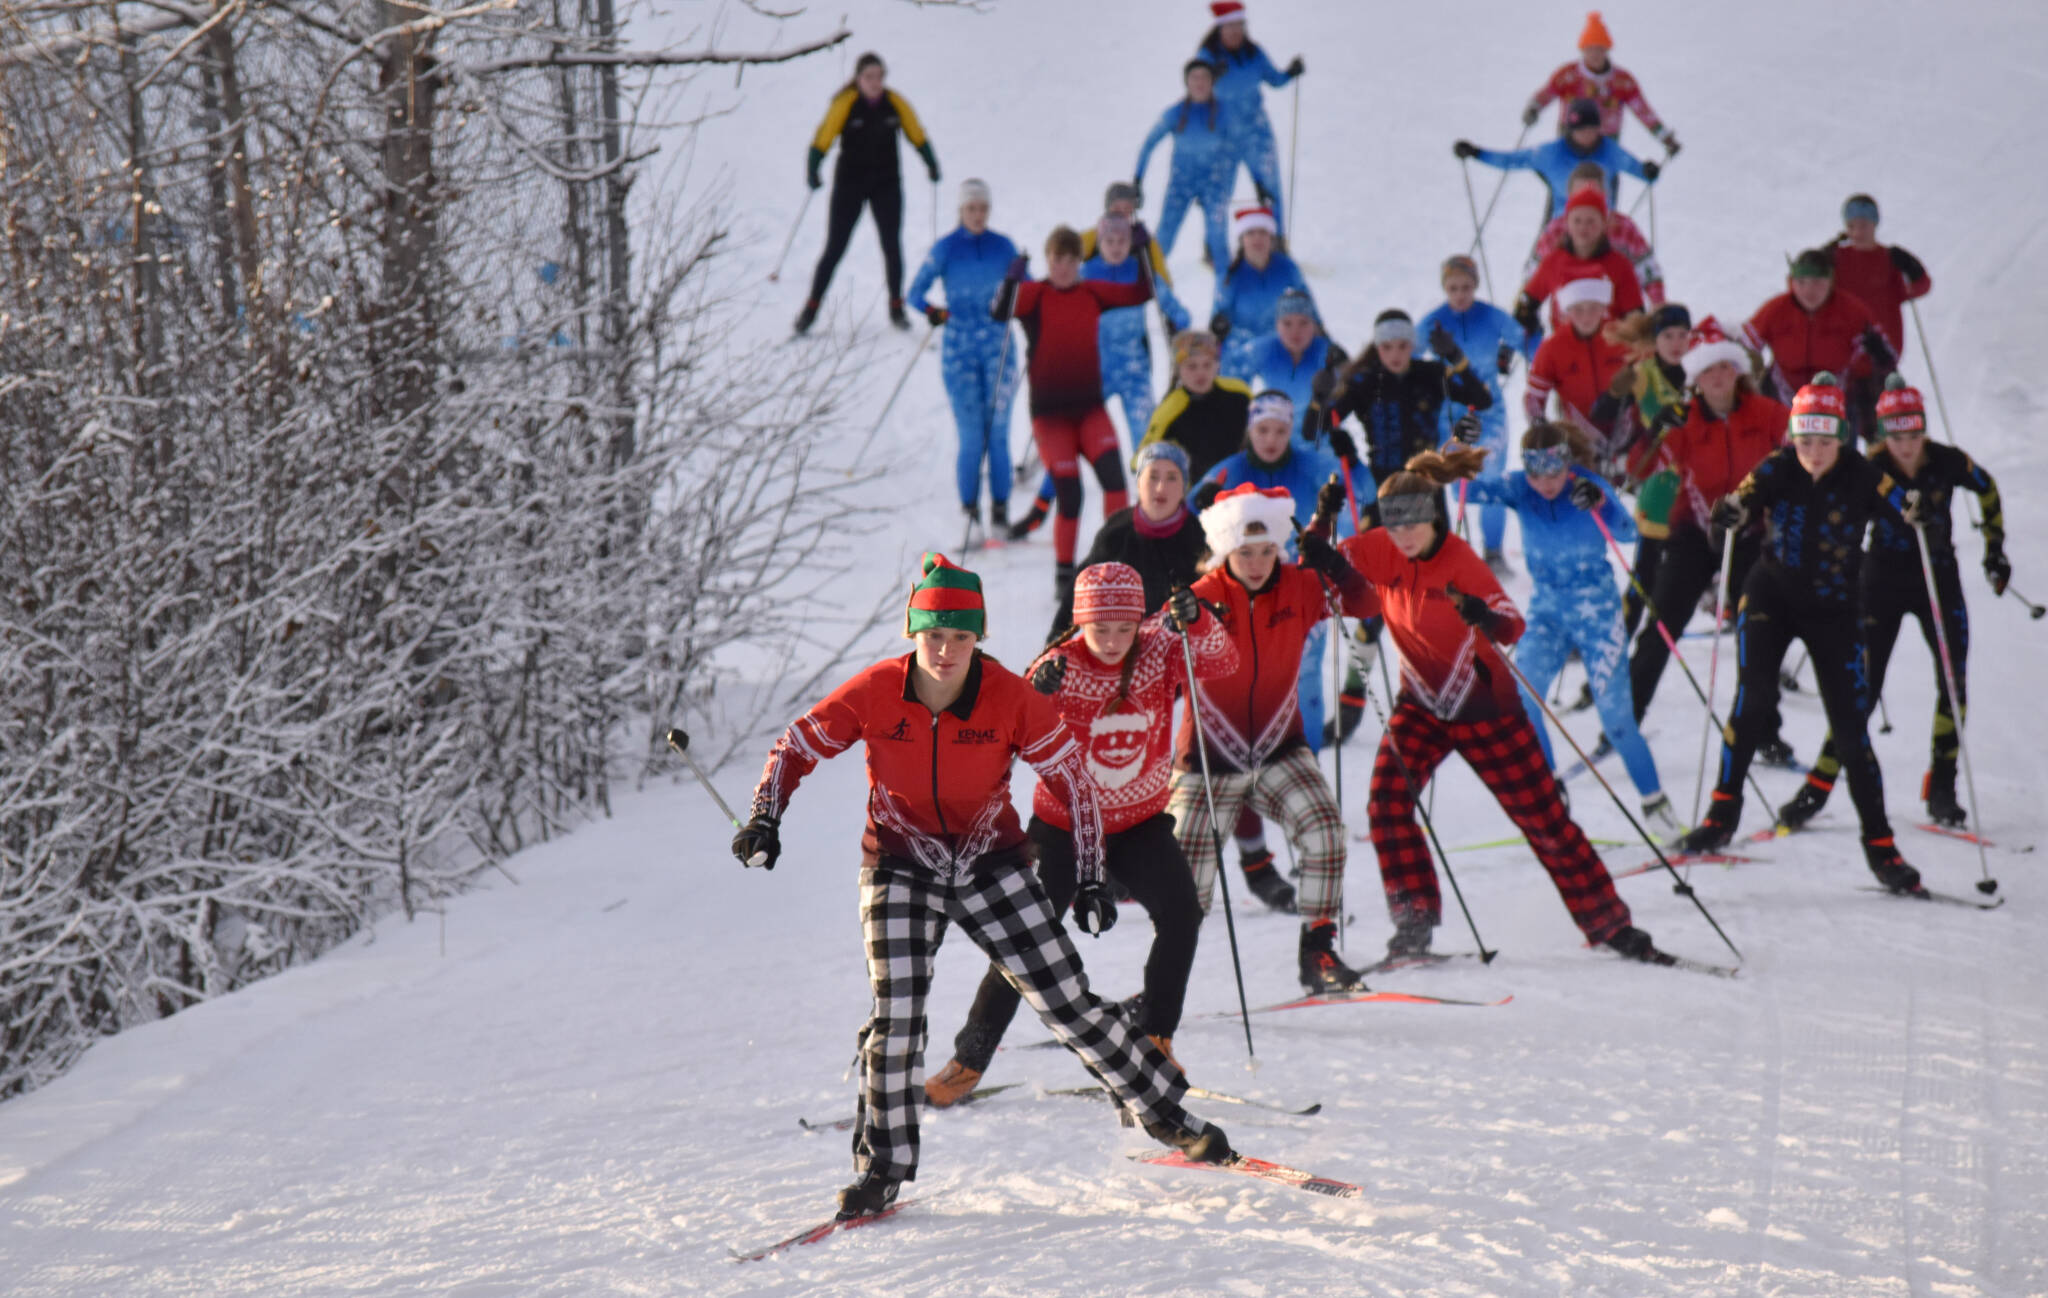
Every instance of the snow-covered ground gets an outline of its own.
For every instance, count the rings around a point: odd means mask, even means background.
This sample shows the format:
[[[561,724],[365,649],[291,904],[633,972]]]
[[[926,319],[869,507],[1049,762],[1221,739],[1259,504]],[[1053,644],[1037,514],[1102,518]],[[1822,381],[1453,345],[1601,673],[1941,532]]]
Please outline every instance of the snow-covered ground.
[[[617,816],[515,859],[510,875],[411,926],[394,920],[313,965],[102,1044],[62,1081],[0,1108],[0,1290],[16,1295],[613,1294],[2048,1294],[2048,953],[2043,941],[2041,624],[1981,586],[1970,541],[1972,744],[2005,909],[1986,915],[1869,895],[1845,797],[1812,834],[1754,849],[1763,864],[1698,875],[1700,893],[1748,957],[1739,982],[1629,966],[1583,949],[1540,869],[1514,849],[1457,853],[1460,880],[1498,961],[1382,978],[1381,986],[1512,1002],[1500,1008],[1343,1007],[1260,1017],[1253,1075],[1235,1021],[1190,1021],[1176,1047],[1199,1083],[1325,1108],[1301,1120],[1204,1106],[1246,1151],[1363,1184],[1363,1199],[1339,1203],[1250,1181],[1138,1167],[1105,1105],[1020,1091],[928,1121],[918,1205],[891,1224],[749,1267],[727,1261],[729,1244],[765,1242],[825,1214],[848,1169],[845,1139],[796,1127],[851,1108],[845,1069],[866,1001],[854,914],[860,764],[831,763],[800,791],[776,872],[741,872],[710,801],[686,782],[620,800]],[[2048,194],[2035,133],[2048,105],[2048,11],[2004,4],[1791,6],[1610,5],[1618,53],[1686,143],[1659,196],[1660,250],[1676,298],[1734,321],[1778,289],[1784,253],[1824,237],[1851,189],[1877,193],[1889,236],[1925,258],[1937,284],[1924,312],[1960,438],[2001,477],[2019,585],[2048,595],[2048,393],[2034,376],[2048,333]],[[1583,11],[1549,4],[1461,10],[1266,4],[1253,29],[1278,55],[1305,54],[1297,245],[1338,340],[1355,344],[1381,307],[1433,305],[1434,268],[1470,231],[1451,138],[1510,144],[1522,98],[1569,50]],[[1173,92],[1202,15],[1198,4],[1013,0],[988,16],[868,0],[848,4],[855,48],[877,47],[931,128],[948,180],[980,173],[996,187],[996,224],[1035,248],[1052,221],[1085,219]],[[763,275],[800,200],[802,145],[852,50],[696,91],[737,111],[707,133],[687,175],[692,188],[723,183],[756,227]],[[904,580],[919,549],[954,544],[950,423],[930,353],[876,446],[902,467],[876,497],[892,510],[845,595],[851,609]],[[1905,850],[1935,886],[1968,893],[1974,852],[1912,829],[1932,695],[1928,654],[1904,641],[1886,694],[1895,733],[1877,737]],[[1051,613],[1044,541],[977,557],[993,597],[994,653],[1021,664]],[[877,407],[916,341],[875,334],[880,262],[863,227],[834,288],[834,306],[868,313]],[[1294,921],[1254,912],[1238,923],[1254,1004],[1293,992]],[[1648,874],[1620,884],[1642,924],[1675,951],[1725,955],[1688,903]],[[1696,708],[1670,683],[1647,724],[1668,785],[1689,803],[1699,738]],[[1436,818],[1450,846],[1510,832],[1468,772],[1454,762],[1439,779]],[[762,284],[753,345],[779,341],[823,232],[816,209],[777,290]],[[981,961],[957,940],[942,957],[933,1013],[935,1063],[961,1018]],[[1147,930],[1138,914],[1084,952],[1105,992],[1135,988]],[[1495,219],[1491,265],[1505,282],[1536,219],[1535,181],[1515,178]],[[1352,858],[1350,950],[1375,951],[1387,933],[1369,847]],[[1190,1014],[1235,1004],[1221,917],[1205,929]],[[1002,1054],[990,1079],[1061,1088],[1087,1080],[1059,1051]],[[1812,692],[1787,697],[1787,737],[1810,756],[1824,727]],[[1592,834],[1625,838],[1621,817],[1581,780],[1574,803]],[[1199,317],[1208,301],[1195,240],[1185,233],[1173,265]],[[1375,722],[1345,751],[1345,806],[1359,809]],[[774,25],[737,9],[720,41],[758,49]],[[908,184],[911,264],[927,242],[929,188]],[[735,801],[755,777],[752,757],[720,774]],[[826,29],[838,11],[782,26],[785,42]],[[1290,100],[1270,97],[1284,149]],[[1795,778],[1759,773],[1775,799]]]

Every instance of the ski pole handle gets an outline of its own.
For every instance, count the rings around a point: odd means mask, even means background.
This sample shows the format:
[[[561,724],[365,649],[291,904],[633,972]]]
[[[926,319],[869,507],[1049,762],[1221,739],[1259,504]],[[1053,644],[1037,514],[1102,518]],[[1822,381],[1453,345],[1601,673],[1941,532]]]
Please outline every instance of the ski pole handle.
[[[666,733],[666,742],[685,762],[691,771],[735,829],[747,828],[734,814],[729,806],[715,788],[708,777],[689,752],[689,735],[679,727],[670,727]],[[757,852],[745,863],[751,867],[760,867],[767,861],[767,852]]]

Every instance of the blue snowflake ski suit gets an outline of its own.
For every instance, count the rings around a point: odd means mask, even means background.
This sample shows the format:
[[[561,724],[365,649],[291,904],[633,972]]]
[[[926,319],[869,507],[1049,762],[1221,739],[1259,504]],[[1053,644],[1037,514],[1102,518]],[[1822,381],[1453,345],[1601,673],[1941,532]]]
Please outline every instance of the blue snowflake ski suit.
[[[1534,589],[1526,618],[1527,628],[1515,648],[1515,662],[1536,690],[1547,690],[1563,667],[1570,648],[1577,648],[1590,680],[1599,717],[1639,794],[1647,800],[1662,788],[1652,755],[1634,720],[1622,607],[1605,540],[1594,520],[1569,501],[1569,486],[1554,499],[1545,500],[1518,469],[1501,481],[1473,481],[1469,498],[1503,503],[1517,511]],[[1574,477],[1585,477],[1599,486],[1604,498],[1599,515],[1620,544],[1637,536],[1631,513],[1600,477],[1575,470]],[[1523,701],[1547,758],[1555,764],[1541,708],[1523,689]]]
[[[1197,53],[1217,67],[1214,94],[1222,106],[1224,129],[1235,144],[1237,162],[1241,161],[1263,194],[1281,231],[1287,230],[1275,133],[1264,109],[1263,86],[1286,86],[1291,80],[1256,43],[1248,41],[1234,53],[1206,43]]]
[[[1147,311],[1143,305],[1111,309],[1102,314],[1097,329],[1105,405],[1112,394],[1120,400],[1132,448],[1143,438],[1153,410],[1151,350],[1146,329]],[[1124,284],[1138,283],[1142,260],[1133,254],[1113,265],[1098,253],[1083,264],[1082,278]],[[1154,295],[1166,320],[1176,332],[1188,328],[1189,316],[1163,277],[1152,277]]]
[[[1533,358],[1538,339],[1529,338],[1509,314],[1491,304],[1477,299],[1465,313],[1454,312],[1446,301],[1425,315],[1417,324],[1418,340],[1425,342],[1435,328],[1443,327],[1469,359],[1472,372],[1486,384],[1494,403],[1482,412],[1480,445],[1489,452],[1479,478],[1497,482],[1505,476],[1509,464],[1507,411],[1498,364],[1498,350],[1503,343],[1522,353],[1525,366]],[[1502,550],[1507,513],[1505,504],[1489,503],[1479,510],[1485,552]],[[1452,424],[1471,408],[1447,398],[1440,413],[1439,440],[1448,440]]]
[[[1308,447],[1291,440],[1288,455],[1276,465],[1266,466],[1255,461],[1248,450],[1239,452],[1218,463],[1203,480],[1229,487],[1249,482],[1261,488],[1284,487],[1293,498],[1296,524],[1305,529],[1313,515],[1317,493],[1330,476],[1342,472],[1341,462],[1328,451]],[[1305,737],[1311,750],[1319,753],[1324,731],[1326,675],[1322,668],[1329,623],[1324,620],[1313,629],[1305,642],[1298,680],[1298,696]],[[1371,473],[1362,463],[1352,468],[1352,489],[1360,500],[1373,500],[1376,489]],[[1340,510],[1336,523],[1336,539],[1355,534],[1348,510]],[[1295,542],[1289,537],[1283,552],[1290,561],[1296,556]]]
[[[1160,208],[1156,239],[1169,256],[1191,204],[1201,207],[1205,241],[1213,267],[1229,264],[1230,201],[1238,158],[1236,141],[1224,130],[1222,108],[1215,100],[1205,105],[1184,100],[1166,110],[1143,140],[1133,176],[1141,187],[1152,151],[1170,134],[1174,141],[1167,188]]]
[[[955,474],[963,506],[978,508],[982,462],[987,459],[990,499],[1007,503],[1012,481],[1009,442],[1011,410],[1023,367],[1022,345],[1003,346],[1010,325],[989,319],[997,289],[1017,250],[1011,239],[990,229],[977,236],[958,226],[934,245],[909,286],[908,305],[921,313],[928,305],[927,295],[936,280],[944,284],[948,315],[942,338],[942,377],[956,421],[959,445]]]
[[[1276,332],[1261,339],[1252,349],[1249,360],[1252,373],[1245,378],[1255,392],[1271,389],[1283,392],[1292,400],[1296,414],[1295,438],[1304,444],[1321,446],[1321,441],[1309,439],[1306,422],[1310,414],[1309,405],[1314,398],[1313,381],[1329,362],[1332,345],[1327,337],[1318,333],[1297,361]]]
[[[1230,329],[1221,347],[1220,373],[1249,381],[1253,378],[1251,359],[1257,344],[1274,332],[1277,305],[1282,294],[1291,287],[1314,299],[1299,268],[1287,254],[1275,250],[1263,272],[1242,259],[1227,265],[1219,274],[1214,313],[1228,319]]]
[[[1549,210],[1544,222],[1564,216],[1570,171],[1585,160],[1599,163],[1607,171],[1610,206],[1618,188],[1619,173],[1626,172],[1648,183],[1641,162],[1610,137],[1603,136],[1595,149],[1583,154],[1576,151],[1565,137],[1532,148],[1514,151],[1478,150],[1476,161],[1505,170],[1531,169],[1544,181],[1549,193]]]

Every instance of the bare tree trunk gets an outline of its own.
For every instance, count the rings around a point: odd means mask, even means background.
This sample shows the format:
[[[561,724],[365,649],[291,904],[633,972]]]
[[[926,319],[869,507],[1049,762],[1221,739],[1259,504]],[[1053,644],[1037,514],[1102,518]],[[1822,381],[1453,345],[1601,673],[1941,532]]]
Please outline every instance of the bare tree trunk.
[[[384,105],[385,125],[382,149],[385,215],[379,352],[384,366],[383,417],[396,421],[413,416],[426,406],[432,394],[434,322],[428,279],[436,248],[438,196],[435,191],[433,145],[436,99],[441,82],[432,72],[431,35],[407,30],[386,40],[380,52],[379,86]],[[412,6],[381,0],[379,11],[386,27],[400,27],[417,17],[419,11]]]
[[[232,27],[224,22],[210,31],[208,49],[212,70],[218,76],[221,108],[228,131],[225,154],[228,207],[232,220],[234,253],[241,275],[241,288],[245,317],[252,329],[256,327],[262,292],[260,251],[248,154],[248,136]]]
[[[630,363],[625,354],[630,300],[630,269],[626,206],[631,177],[624,171],[620,119],[620,103],[617,67],[609,63],[599,66],[605,159],[605,237],[608,276],[604,322],[604,345],[613,370],[610,457],[613,465],[624,465],[634,457],[636,440]],[[594,0],[600,49],[606,53],[616,49],[616,25],[613,0]]]

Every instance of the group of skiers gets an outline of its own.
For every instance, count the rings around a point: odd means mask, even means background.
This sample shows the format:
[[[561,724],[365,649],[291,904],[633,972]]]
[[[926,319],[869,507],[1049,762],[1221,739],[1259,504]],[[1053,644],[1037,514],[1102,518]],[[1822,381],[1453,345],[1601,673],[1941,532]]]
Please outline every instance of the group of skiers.
[[[1926,803],[1934,821],[1960,826],[1955,780],[1967,624],[1950,513],[1958,489],[1977,496],[1992,589],[2009,581],[1996,487],[1964,452],[1932,443],[1921,397],[1898,376],[1903,306],[1931,287],[1917,258],[1876,241],[1876,201],[1850,197],[1841,236],[1794,259],[1785,288],[1733,333],[1673,300],[1649,238],[1614,206],[1619,175],[1659,176],[1618,144],[1625,108],[1674,156],[1679,149],[1591,14],[1579,50],[1528,102],[1524,130],[1556,99],[1559,139],[1500,153],[1457,142],[1457,157],[1539,174],[1552,201],[1511,310],[1480,300],[1481,267],[1464,251],[1441,263],[1444,301],[1420,317],[1385,309],[1355,356],[1331,339],[1304,274],[1287,252],[1277,151],[1261,93],[1304,74],[1299,57],[1282,69],[1249,37],[1243,4],[1220,0],[1182,86],[1088,230],[1053,229],[1039,280],[1019,246],[992,229],[989,185],[961,184],[958,227],[937,241],[911,283],[907,305],[943,331],[943,375],[959,431],[958,485],[969,549],[1052,522],[1056,610],[1048,646],[1017,673],[980,650],[988,626],[979,576],[929,553],[905,605],[910,652],[865,669],[795,721],[773,746],[734,855],[773,868],[789,796],[814,764],[864,743],[870,781],[861,906],[875,1007],[860,1036],[861,1107],[844,1216],[884,1211],[916,1171],[919,1104],[950,1105],[974,1091],[1020,1001],[1027,1001],[1138,1125],[1197,1161],[1230,1157],[1223,1132],[1189,1113],[1172,1038],[1229,832],[1257,897],[1300,916],[1297,974],[1309,995],[1342,996],[1365,986],[1336,950],[1348,856],[1339,800],[1316,755],[1357,723],[1382,638],[1401,658],[1371,773],[1366,817],[1393,928],[1387,961],[1425,958],[1443,911],[1419,800],[1448,754],[1462,755],[1526,838],[1588,942],[1636,959],[1658,958],[1570,810],[1554,766],[1542,695],[1576,656],[1604,734],[1637,791],[1645,834],[1690,852],[1718,849],[1736,830],[1751,761],[1790,761],[1777,727],[1780,674],[1791,641],[1804,642],[1832,732],[1780,826],[1804,825],[1845,772],[1873,875],[1896,893],[1921,889],[1892,836],[1867,720],[1906,615],[1952,663],[1958,698],[1940,681]],[[807,330],[864,204],[882,235],[892,319],[908,323],[901,294],[899,134],[940,174],[928,136],[867,54],[812,141],[810,183],[837,142],[830,235],[796,328]],[[1705,821],[1680,824],[1639,725],[1690,618],[1709,593],[1717,626],[1737,635],[1738,684]],[[949,1062],[924,1076],[925,1010],[935,950],[955,923],[992,961]],[[1096,936],[1116,922],[1119,891],[1145,908],[1155,932],[1140,994],[1115,1006],[1090,991],[1069,924]],[[1216,282],[1208,328],[1192,328],[1165,261],[1190,207],[1199,207]],[[1038,504],[1010,519],[1009,406],[1021,375],[1044,479]],[[1168,138],[1174,151],[1157,235],[1138,217],[1147,162]],[[1501,589],[1510,512],[1535,590],[1525,615]],[[1173,382],[1154,404],[1146,303],[1167,323]],[[1040,773],[1028,825],[1009,802],[1008,770],[1019,755]],[[1100,487],[1105,522],[1079,558],[1084,466]],[[1512,452],[1504,381],[1527,364],[1526,427]],[[1295,880],[1284,880],[1262,835],[1270,821],[1291,847]],[[1347,680],[1321,667],[1354,618]],[[1238,166],[1249,170],[1260,202],[1229,214]],[[1121,403],[1130,449],[1106,411]]]

